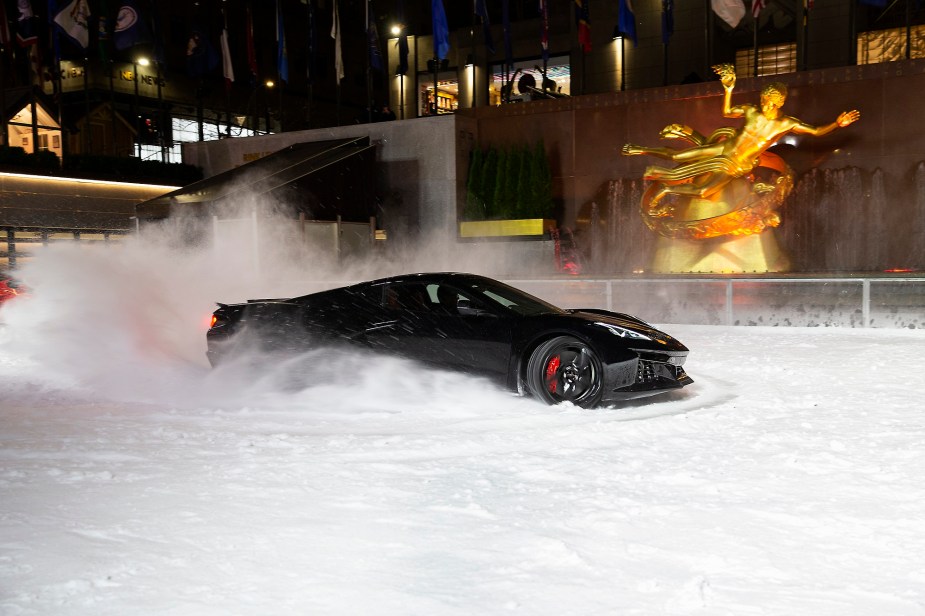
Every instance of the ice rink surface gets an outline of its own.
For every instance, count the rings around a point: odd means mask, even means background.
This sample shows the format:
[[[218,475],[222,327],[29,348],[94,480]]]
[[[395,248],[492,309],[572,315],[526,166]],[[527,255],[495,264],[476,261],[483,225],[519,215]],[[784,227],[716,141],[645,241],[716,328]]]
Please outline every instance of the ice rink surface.
[[[201,271],[186,263],[157,274],[71,256],[41,262],[29,272],[36,293],[1,309],[0,360],[0,614],[9,615],[496,614],[925,615],[925,418],[922,401],[924,330],[662,326],[692,349],[686,368],[696,382],[686,389],[625,406],[592,410],[546,406],[499,391],[480,379],[433,371],[399,360],[317,352],[259,377],[235,366],[211,372],[202,360],[202,336],[215,291],[209,284],[184,286],[181,281],[202,280]]]

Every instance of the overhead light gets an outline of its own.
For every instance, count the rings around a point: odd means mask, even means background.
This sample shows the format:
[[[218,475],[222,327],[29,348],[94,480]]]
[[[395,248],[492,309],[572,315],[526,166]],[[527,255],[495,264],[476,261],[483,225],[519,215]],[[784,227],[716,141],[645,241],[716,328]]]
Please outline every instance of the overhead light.
[[[145,67],[150,65],[150,60],[146,57],[141,57],[136,60],[138,65]]]
[[[267,79],[264,84],[266,88],[272,88],[275,86],[275,82],[273,80],[269,79]]]
[[[391,34],[395,36],[399,36],[401,34],[402,30],[402,26],[397,24],[391,27]]]
[[[622,40],[623,36],[623,35],[619,28],[619,24],[614,27],[612,39],[613,38],[614,41]]]

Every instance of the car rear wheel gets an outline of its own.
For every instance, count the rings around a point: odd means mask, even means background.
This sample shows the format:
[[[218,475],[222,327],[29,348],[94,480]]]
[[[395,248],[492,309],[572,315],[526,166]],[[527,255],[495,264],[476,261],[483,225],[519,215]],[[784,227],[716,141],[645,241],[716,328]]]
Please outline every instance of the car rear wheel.
[[[556,404],[567,401],[582,407],[591,407],[599,402],[602,392],[602,364],[594,352],[587,344],[568,336],[559,336],[544,342],[531,355],[527,366],[526,381],[529,392],[538,399],[550,404]]]

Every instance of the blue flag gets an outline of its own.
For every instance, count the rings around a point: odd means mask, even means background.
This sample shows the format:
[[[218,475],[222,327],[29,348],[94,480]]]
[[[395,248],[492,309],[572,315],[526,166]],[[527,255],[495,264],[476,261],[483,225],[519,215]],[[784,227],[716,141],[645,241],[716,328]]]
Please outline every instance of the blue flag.
[[[287,50],[282,10],[281,7],[281,0],[277,1],[277,28],[276,32],[277,40],[277,60],[278,76],[281,82],[289,82],[288,54]]]
[[[190,34],[187,45],[187,69],[190,76],[197,77],[201,77],[213,71],[218,65],[220,61],[220,56],[217,50],[210,42],[206,29],[194,24]]]
[[[442,60],[446,58],[450,48],[448,26],[445,12],[442,0],[432,0],[432,14],[433,26],[434,48],[435,55],[437,59]]]
[[[367,38],[369,50],[369,55],[370,67],[373,69],[381,72],[383,69],[383,61],[379,45],[379,39],[377,29],[374,21],[370,19],[367,32]]]
[[[134,0],[123,0],[117,14],[113,35],[113,41],[116,49],[123,50],[137,45],[151,42],[150,30],[144,20]]]
[[[619,0],[618,15],[618,26],[619,32],[633,41],[634,47],[637,43],[636,24],[635,17],[630,0]]]

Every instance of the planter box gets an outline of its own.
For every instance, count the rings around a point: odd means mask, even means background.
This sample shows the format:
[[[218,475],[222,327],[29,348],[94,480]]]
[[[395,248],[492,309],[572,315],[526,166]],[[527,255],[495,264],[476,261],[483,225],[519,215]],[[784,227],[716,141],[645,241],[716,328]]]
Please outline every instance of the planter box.
[[[551,219],[509,219],[504,220],[467,221],[459,223],[459,237],[464,238],[499,238],[508,237],[520,239],[536,239],[541,238],[556,227],[556,221]]]

